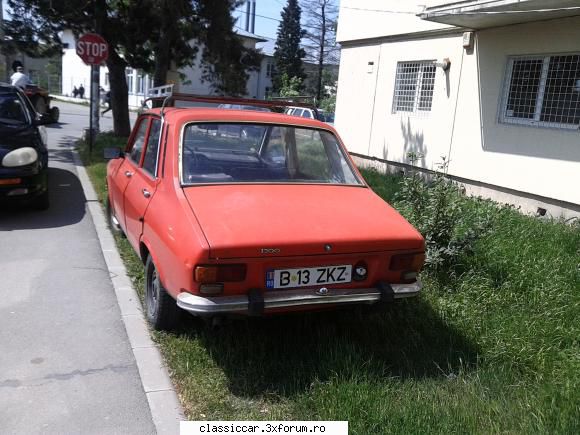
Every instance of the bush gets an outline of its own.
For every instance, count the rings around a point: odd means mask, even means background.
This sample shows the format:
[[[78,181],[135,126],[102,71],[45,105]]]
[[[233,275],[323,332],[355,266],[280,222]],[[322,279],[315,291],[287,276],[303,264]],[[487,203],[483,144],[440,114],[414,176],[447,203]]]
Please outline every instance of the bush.
[[[430,181],[426,183],[417,170],[413,170],[403,178],[401,189],[396,196],[396,206],[403,214],[421,233],[425,237],[426,245],[426,267],[437,271],[448,270],[457,263],[461,256],[472,253],[477,240],[483,237],[490,232],[495,214],[495,207],[474,207],[466,199],[457,183],[448,178],[446,172],[448,164],[444,158]],[[415,153],[409,153],[408,157],[413,165],[420,156]]]

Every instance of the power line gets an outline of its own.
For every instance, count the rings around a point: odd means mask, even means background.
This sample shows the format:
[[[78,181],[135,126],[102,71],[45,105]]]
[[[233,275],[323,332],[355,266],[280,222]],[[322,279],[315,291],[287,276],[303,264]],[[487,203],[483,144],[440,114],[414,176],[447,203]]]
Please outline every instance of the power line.
[[[254,14],[255,16],[274,21],[281,22],[281,20],[266,16],[258,14]],[[242,14],[246,14],[248,13],[244,10],[239,9],[235,9],[235,10],[244,13]]]

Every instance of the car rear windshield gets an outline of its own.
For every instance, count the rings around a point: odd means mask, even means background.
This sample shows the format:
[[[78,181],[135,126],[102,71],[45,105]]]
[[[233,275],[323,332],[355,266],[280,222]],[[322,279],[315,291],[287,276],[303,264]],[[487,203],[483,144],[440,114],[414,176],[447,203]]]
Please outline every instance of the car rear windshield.
[[[196,123],[187,125],[184,131],[182,149],[182,183],[186,185],[212,183],[315,183],[361,185],[361,182],[351,166],[336,138],[331,132],[320,129],[303,128],[289,125],[272,125],[241,123]]]

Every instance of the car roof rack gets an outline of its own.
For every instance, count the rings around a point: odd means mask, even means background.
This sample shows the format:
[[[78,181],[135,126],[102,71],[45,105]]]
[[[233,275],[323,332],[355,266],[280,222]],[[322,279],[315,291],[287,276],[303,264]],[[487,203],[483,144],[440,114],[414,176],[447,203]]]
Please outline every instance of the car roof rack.
[[[146,98],[143,102],[143,107],[148,102],[162,102],[161,109],[161,115],[163,116],[165,107],[175,107],[175,102],[179,101],[209,103],[218,104],[234,104],[270,108],[282,108],[290,106],[295,106],[309,108],[317,112],[315,105],[301,101],[299,102],[277,97],[270,100],[264,100],[248,98],[210,95],[203,95],[180,93],[173,92],[174,85],[171,84],[162,86],[150,88],[147,93]]]

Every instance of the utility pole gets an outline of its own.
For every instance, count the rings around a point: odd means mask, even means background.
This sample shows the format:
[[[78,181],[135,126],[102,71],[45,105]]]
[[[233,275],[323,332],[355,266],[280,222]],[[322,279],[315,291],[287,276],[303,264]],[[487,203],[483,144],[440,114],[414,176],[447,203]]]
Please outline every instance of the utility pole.
[[[7,64],[7,60],[5,55],[0,53],[0,81],[8,80],[8,76],[7,71],[9,71]],[[0,0],[0,43],[4,43],[4,30],[3,9],[3,2],[4,1]]]

